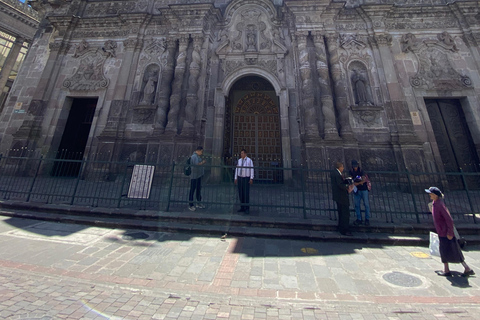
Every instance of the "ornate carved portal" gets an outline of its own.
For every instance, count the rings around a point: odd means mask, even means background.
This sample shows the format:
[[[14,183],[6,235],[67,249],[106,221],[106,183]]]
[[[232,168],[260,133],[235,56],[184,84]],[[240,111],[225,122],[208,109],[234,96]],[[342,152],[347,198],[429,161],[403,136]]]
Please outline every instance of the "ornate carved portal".
[[[256,177],[255,180],[270,183],[278,183],[283,181],[283,177],[282,172],[273,169],[277,167],[282,167],[282,150],[280,128],[280,119],[279,108],[275,93],[270,84],[259,78],[249,77],[247,79],[254,79],[257,81],[246,81],[243,79],[232,89],[231,98],[233,104],[231,112],[226,113],[230,119],[226,119],[226,131],[230,131],[230,135],[225,137],[225,154],[232,156],[233,160],[232,165],[238,159],[241,149],[246,149],[248,154],[254,161],[255,167],[259,168],[255,173]]]

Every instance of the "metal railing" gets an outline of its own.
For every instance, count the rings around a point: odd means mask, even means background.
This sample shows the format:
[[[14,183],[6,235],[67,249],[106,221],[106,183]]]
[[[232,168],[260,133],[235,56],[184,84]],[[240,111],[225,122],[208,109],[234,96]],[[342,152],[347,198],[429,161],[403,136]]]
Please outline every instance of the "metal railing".
[[[189,202],[190,177],[184,175],[184,161],[169,163],[148,163],[93,161],[71,156],[66,159],[9,156],[0,158],[0,199],[42,203],[113,208],[128,208],[140,210],[185,211]],[[480,214],[480,173],[468,173],[464,172],[444,173],[376,171],[367,171],[373,186],[369,194],[371,219],[387,222],[421,222],[431,218],[428,209],[428,196],[423,190],[431,186],[437,186],[446,194],[445,201],[455,219],[470,223],[476,223],[476,214]],[[255,179],[250,191],[250,203],[252,216],[286,219],[336,219],[336,206],[331,198],[330,169],[313,169],[311,162],[308,168],[301,166],[286,168],[275,166],[259,168],[255,166],[255,173],[263,171],[264,180]],[[233,182],[234,166],[209,164],[204,166],[205,174],[202,180],[202,203],[207,206],[208,212],[222,214],[235,212],[240,206],[237,189]],[[153,170],[152,179],[141,176],[141,170],[135,173],[135,166],[140,169],[150,165]],[[222,162],[213,158],[209,163]],[[350,200],[352,213],[354,202]],[[141,193],[131,192],[133,188]]]

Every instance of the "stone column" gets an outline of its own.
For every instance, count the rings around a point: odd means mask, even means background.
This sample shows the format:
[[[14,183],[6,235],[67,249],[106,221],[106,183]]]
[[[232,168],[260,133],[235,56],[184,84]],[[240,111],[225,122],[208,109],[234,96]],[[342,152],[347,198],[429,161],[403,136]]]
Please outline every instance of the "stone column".
[[[326,35],[327,41],[327,48],[329,55],[329,60],[328,60],[333,82],[337,112],[339,117],[340,129],[340,134],[343,139],[353,139],[353,135],[349,120],[349,116],[347,96],[347,89],[345,81],[343,77],[339,62],[338,44],[337,43],[338,36],[335,34]]]
[[[184,36],[179,39],[179,52],[176,63],[173,85],[172,86],[172,93],[170,99],[170,109],[168,115],[168,119],[167,130],[172,131],[178,133],[179,127],[179,123],[180,104],[182,96],[182,87],[186,66],[186,56],[188,44],[188,38]]]
[[[161,82],[159,88],[158,99],[158,103],[156,113],[156,120],[155,129],[158,129],[160,133],[164,132],[167,121],[167,114],[171,92],[171,83],[174,76],[174,61],[176,49],[176,41],[170,38],[167,42],[167,46],[166,50],[163,54],[162,59],[163,66],[162,71]]]
[[[296,35],[299,55],[300,72],[302,84],[301,83],[302,95],[302,105],[304,113],[305,132],[307,136],[314,137],[319,137],[319,132],[317,120],[314,103],[314,96],[313,91],[314,89],[312,77],[312,71],[309,60],[309,55],[307,47],[307,39],[308,33],[298,33]]]
[[[335,140],[339,139],[338,132],[336,125],[336,119],[332,92],[328,67],[325,44],[323,35],[317,33],[314,36],[314,43],[316,51],[316,67],[318,78],[318,82],[320,90],[321,102],[321,108],[324,120],[324,131],[326,140]]]
[[[1,91],[5,87],[11,72],[17,59],[23,44],[24,40],[23,38],[19,37],[17,37],[13,44],[13,45],[4,63],[0,72],[0,89]]]
[[[201,58],[200,53],[201,45],[203,41],[203,37],[195,36],[193,42],[193,47],[191,60],[189,68],[188,90],[187,94],[185,112],[186,116],[184,126],[184,130],[188,128],[193,129],[196,115],[198,98],[197,94],[198,92],[199,85],[198,81],[200,73],[201,63]],[[188,132],[188,134],[193,133],[193,132]]]

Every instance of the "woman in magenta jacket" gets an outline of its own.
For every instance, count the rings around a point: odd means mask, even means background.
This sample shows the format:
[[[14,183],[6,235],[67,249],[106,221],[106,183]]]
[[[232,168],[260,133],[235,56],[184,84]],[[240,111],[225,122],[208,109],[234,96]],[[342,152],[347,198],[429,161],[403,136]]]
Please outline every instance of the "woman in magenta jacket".
[[[450,276],[452,275],[449,268],[449,263],[461,263],[465,269],[462,276],[467,277],[475,274],[473,270],[465,263],[463,254],[457,240],[454,235],[454,227],[453,220],[442,199],[444,194],[436,187],[431,187],[425,190],[429,195],[431,200],[433,200],[432,213],[434,224],[439,237],[440,247],[440,254],[442,263],[444,263],[444,271],[435,271],[440,276]]]

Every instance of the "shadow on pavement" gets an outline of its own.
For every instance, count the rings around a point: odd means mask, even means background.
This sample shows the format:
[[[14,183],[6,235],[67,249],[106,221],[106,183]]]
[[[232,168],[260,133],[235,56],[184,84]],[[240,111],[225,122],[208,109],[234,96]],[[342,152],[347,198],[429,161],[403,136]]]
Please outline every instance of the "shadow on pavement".
[[[2,221],[14,228],[44,236],[48,237],[57,236],[68,236],[92,227],[82,225],[50,222],[43,221],[30,219],[18,218],[7,218]]]
[[[462,272],[452,271],[451,270],[452,276],[450,277],[445,278],[450,282],[452,286],[462,288],[468,288],[473,287],[469,284],[468,277],[462,277]]]

